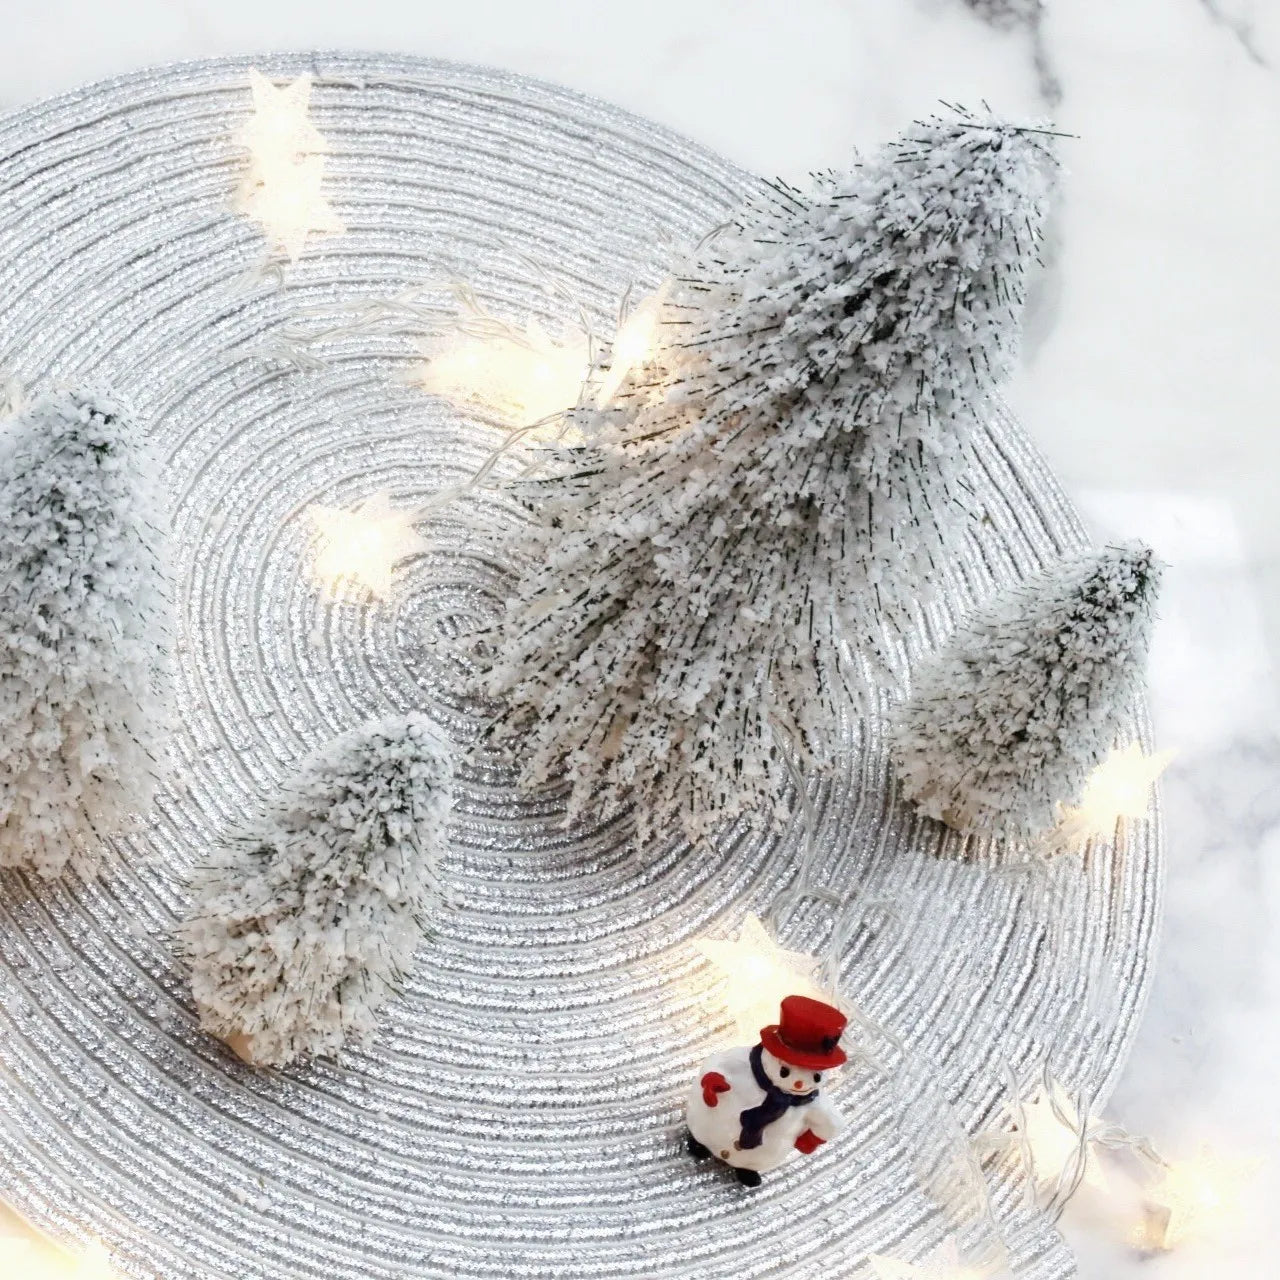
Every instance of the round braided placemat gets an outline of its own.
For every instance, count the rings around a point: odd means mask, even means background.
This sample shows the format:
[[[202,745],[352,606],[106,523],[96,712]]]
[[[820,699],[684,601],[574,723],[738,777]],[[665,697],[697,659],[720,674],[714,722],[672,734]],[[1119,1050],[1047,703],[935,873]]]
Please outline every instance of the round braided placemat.
[[[1104,1096],[1141,1007],[1159,902],[1158,821],[1133,824],[1120,845],[1028,875],[985,866],[897,807],[875,728],[851,728],[839,776],[812,788],[821,896],[800,900],[777,920],[784,944],[821,954],[841,921],[840,990],[886,1031],[874,1053],[901,1039],[893,1072],[849,1071],[838,1094],[853,1123],[837,1142],[746,1192],[682,1154],[680,1098],[699,1059],[726,1036],[715,978],[690,941],[733,932],[746,910],[768,913],[793,878],[801,825],[776,837],[733,832],[695,851],[674,837],[637,849],[626,819],[562,830],[558,794],[519,800],[500,760],[470,768],[461,781],[450,859],[459,899],[422,948],[414,977],[370,1048],[280,1073],[252,1071],[199,1031],[168,936],[184,908],[186,871],[313,747],[370,715],[422,706],[464,740],[476,727],[449,640],[494,609],[519,545],[520,509],[502,492],[478,493],[422,524],[433,548],[400,568],[392,599],[322,598],[308,578],[311,504],[352,505],[379,488],[409,506],[466,477],[498,442],[493,426],[408,386],[414,336],[387,324],[314,341],[315,368],[278,359],[280,333],[420,284],[438,284],[441,322],[451,311],[444,282],[466,279],[489,309],[515,318],[574,319],[539,274],[549,272],[607,334],[627,285],[654,286],[679,246],[719,223],[756,181],[697,146],[608,105],[513,75],[403,57],[327,54],[187,63],[110,80],[0,120],[0,367],[31,385],[108,383],[137,405],[162,455],[175,535],[182,724],[176,778],[143,831],[122,840],[99,883],[74,887],[0,877],[0,1195],[57,1237],[102,1237],[129,1276],[202,1277],[799,1277],[860,1275],[867,1252],[920,1254],[950,1228],[923,1167],[963,1166],[963,1133],[996,1121],[1006,1067],[1025,1077],[1044,1057],[1069,1087]],[[348,231],[313,243],[296,266],[262,274],[262,235],[230,206],[245,160],[231,139],[249,111],[249,65],[279,80],[313,73],[312,118],[329,143],[327,192]],[[991,424],[979,485],[989,518],[950,581],[947,608],[1085,541],[1077,516],[1019,428],[1003,418]],[[997,1176],[991,1218],[1021,1276],[1070,1275],[1066,1249]]]

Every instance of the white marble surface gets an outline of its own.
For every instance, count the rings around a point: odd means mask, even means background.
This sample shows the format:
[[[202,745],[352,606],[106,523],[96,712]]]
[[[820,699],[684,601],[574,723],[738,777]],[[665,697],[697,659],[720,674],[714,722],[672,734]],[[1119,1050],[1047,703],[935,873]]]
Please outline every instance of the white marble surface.
[[[1014,403],[1099,532],[1146,535],[1172,565],[1153,665],[1152,698],[1161,744],[1180,751],[1163,787],[1168,828],[1168,907],[1163,948],[1147,1017],[1109,1113],[1175,1154],[1208,1142],[1232,1158],[1261,1160],[1246,1212],[1219,1237],[1145,1262],[1115,1245],[1116,1230],[1077,1207],[1066,1222],[1086,1280],[1280,1276],[1280,1100],[1275,1065],[1280,1037],[1280,744],[1275,656],[1280,638],[1280,432],[1275,430],[1280,259],[1273,232],[1280,177],[1280,5],[1273,0],[1046,0],[1038,38],[1043,62],[1063,86],[1055,118],[1070,132],[1056,277],[1044,295]],[[12,1],[0,58],[0,107],[12,107],[110,73],[173,58],[295,47],[390,49],[498,64],[598,94],[674,126],[753,169],[801,180],[808,169],[841,164],[854,144],[870,146],[940,99],[989,102],[1009,112],[1041,108],[1033,38],[1025,28],[993,29],[959,0],[472,0],[448,5],[397,0],[221,0],[45,0],[29,8]],[[974,9],[1035,11],[1034,0],[973,0]]]

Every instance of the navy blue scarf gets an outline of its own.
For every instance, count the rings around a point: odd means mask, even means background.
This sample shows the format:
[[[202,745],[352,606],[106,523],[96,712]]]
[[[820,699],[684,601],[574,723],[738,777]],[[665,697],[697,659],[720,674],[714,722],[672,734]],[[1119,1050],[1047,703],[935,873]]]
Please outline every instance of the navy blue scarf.
[[[764,1100],[757,1106],[743,1111],[740,1115],[741,1132],[738,1144],[741,1149],[751,1149],[761,1146],[764,1128],[784,1114],[789,1107],[804,1105],[814,1101],[818,1095],[816,1090],[802,1095],[788,1094],[774,1084],[764,1070],[762,1062],[763,1045],[758,1045],[752,1049],[749,1060],[753,1075],[757,1083],[765,1092]]]

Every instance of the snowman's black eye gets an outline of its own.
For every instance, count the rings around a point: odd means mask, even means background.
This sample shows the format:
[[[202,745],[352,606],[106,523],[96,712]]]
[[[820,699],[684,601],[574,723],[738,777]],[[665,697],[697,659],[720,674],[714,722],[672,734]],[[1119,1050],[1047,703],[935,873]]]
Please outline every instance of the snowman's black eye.
[[[819,1082],[821,1078],[821,1072],[815,1072],[813,1078],[815,1083]]]
[[[780,1074],[782,1078],[787,1078],[790,1074],[790,1068],[784,1065],[780,1067]]]

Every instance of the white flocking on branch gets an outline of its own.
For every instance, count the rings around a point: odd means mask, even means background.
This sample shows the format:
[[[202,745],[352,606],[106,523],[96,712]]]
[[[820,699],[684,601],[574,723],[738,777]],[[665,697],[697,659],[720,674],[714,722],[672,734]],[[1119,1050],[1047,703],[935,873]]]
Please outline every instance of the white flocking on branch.
[[[912,695],[902,707],[891,735],[891,748],[905,795],[923,812],[966,832],[1029,842],[1056,826],[1063,808],[1078,803],[1089,776],[1108,756],[1143,684],[1161,568],[1149,547],[1131,544],[1079,556],[1001,592],[962,623],[950,639],[917,668]]]
[[[302,765],[255,825],[222,848],[196,875],[194,901],[180,937],[191,966],[191,986],[204,1028],[231,1043],[246,1060],[280,1066],[304,1055],[332,1055],[346,1044],[367,1039],[376,1028],[378,1013],[397,988],[442,897],[440,867],[449,802],[450,748],[429,719],[417,714],[375,722],[333,740]]]
[[[758,823],[779,815],[791,755],[805,765],[826,765],[842,707],[865,713],[902,673],[902,636],[971,511],[966,480],[971,444],[1015,355],[1030,263],[1034,261],[1054,166],[1048,130],[959,112],[921,122],[847,175],[821,177],[810,194],[776,186],[696,252],[664,289],[655,345],[627,374],[605,407],[577,412],[587,448],[559,452],[551,475],[523,489],[534,518],[532,555],[495,635],[489,690],[507,701],[496,735],[517,745],[529,787],[565,768],[573,784],[570,808],[614,807],[635,791],[648,822],[677,817],[692,837],[744,812]]]
[[[69,866],[88,876],[100,862],[104,837],[120,832],[149,804],[161,773],[169,726],[172,628],[163,521],[153,461],[131,412],[110,397],[81,390],[42,395],[0,428],[0,865],[24,867],[50,878]]]

